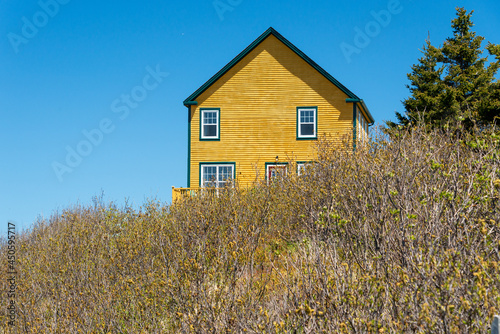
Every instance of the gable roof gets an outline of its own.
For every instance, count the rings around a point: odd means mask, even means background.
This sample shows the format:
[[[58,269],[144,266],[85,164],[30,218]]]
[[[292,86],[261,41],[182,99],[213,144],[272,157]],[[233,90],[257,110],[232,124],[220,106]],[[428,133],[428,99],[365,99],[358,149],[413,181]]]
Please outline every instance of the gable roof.
[[[338,81],[289,41],[275,30],[274,28],[270,27],[239,54],[200,87],[183,102],[184,105],[197,105],[196,98],[206,90],[249,53],[270,35],[274,36],[310,65],[348,96],[345,102],[360,103],[371,123],[374,123],[374,120],[368,109],[362,100]]]

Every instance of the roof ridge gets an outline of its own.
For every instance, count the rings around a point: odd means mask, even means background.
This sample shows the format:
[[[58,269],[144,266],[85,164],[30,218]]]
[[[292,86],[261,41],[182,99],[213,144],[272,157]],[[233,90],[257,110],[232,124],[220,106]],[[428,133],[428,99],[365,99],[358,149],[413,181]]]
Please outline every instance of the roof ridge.
[[[270,35],[273,35],[284,44],[331,82],[347,95],[349,99],[353,99],[362,100],[348,89],[325,70],[289,41],[272,27],[270,27],[248,46],[235,57],[220,70],[182,102],[186,105],[195,104],[195,99],[207,89],[215,82],[234,66],[249,53]]]

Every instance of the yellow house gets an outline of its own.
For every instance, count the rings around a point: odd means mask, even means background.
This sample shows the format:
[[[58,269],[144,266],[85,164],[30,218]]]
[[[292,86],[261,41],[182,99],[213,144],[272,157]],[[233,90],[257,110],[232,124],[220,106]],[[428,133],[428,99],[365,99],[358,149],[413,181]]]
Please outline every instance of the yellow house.
[[[238,55],[183,102],[188,109],[188,171],[186,188],[173,188],[174,200],[180,193],[196,188],[223,187],[229,179],[235,179],[243,187],[265,178],[269,179],[282,170],[288,161],[296,161],[300,169],[302,163],[314,160],[316,140],[323,135],[339,138],[343,135],[352,133],[354,140],[368,135],[368,126],[373,124],[374,120],[363,101],[323,69],[275,30],[270,27]]]

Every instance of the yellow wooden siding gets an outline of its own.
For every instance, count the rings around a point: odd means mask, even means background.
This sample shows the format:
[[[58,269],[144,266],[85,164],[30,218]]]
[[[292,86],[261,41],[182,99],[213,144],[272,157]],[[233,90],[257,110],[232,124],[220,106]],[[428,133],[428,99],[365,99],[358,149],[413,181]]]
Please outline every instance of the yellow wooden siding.
[[[325,135],[337,138],[352,131],[353,104],[344,102],[347,96],[339,89],[271,34],[244,58],[197,98],[198,106],[192,106],[190,187],[199,186],[199,162],[236,162],[236,177],[242,186],[249,185],[257,179],[265,177],[265,162],[275,162],[275,157],[279,155],[279,162],[314,160],[316,140],[296,140],[297,114],[296,108],[302,106],[317,106],[317,137]],[[200,141],[200,108],[220,108],[220,141]]]

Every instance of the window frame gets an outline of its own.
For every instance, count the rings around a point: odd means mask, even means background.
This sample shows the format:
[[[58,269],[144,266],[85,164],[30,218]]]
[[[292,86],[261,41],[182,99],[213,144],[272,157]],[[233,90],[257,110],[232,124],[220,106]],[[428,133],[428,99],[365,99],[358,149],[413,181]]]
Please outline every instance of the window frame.
[[[212,167],[216,167],[216,175],[219,175],[219,167],[226,167],[230,166],[232,169],[232,173],[231,180],[235,180],[236,170],[236,163],[234,162],[200,162],[199,165],[199,187],[202,188],[213,188],[211,187],[206,187],[205,185],[203,167],[207,166]],[[228,182],[226,181],[216,180],[215,182],[216,184],[215,189],[221,189],[224,187],[219,187],[219,183],[224,182]]]
[[[296,122],[296,139],[299,140],[316,140],[317,138],[318,116],[318,107],[316,106],[298,106],[300,107],[296,107],[296,115],[297,113]],[[301,132],[301,127],[302,123],[300,121],[300,114],[301,110],[314,110],[314,126],[313,124],[314,134],[312,135],[302,135]],[[310,124],[308,123],[303,123],[306,124]]]
[[[306,163],[302,162],[297,162],[297,175],[299,176],[303,175],[302,174],[301,170],[306,168]]]
[[[200,108],[200,131],[199,135],[200,137],[200,141],[219,141],[220,139],[220,108]],[[216,129],[216,136],[205,136],[204,133],[204,113],[207,112],[213,112],[215,111],[217,116]]]
[[[284,175],[285,177],[288,173],[288,163],[284,162],[283,163],[277,162],[279,163],[273,162],[266,162],[265,165],[265,176],[267,184],[269,185],[272,180],[270,180],[269,175],[269,167],[283,167],[285,171]]]
[[[297,175],[300,176],[302,175],[301,169],[308,167],[306,166],[311,166],[316,162],[314,161],[297,161],[296,163],[297,171]]]

